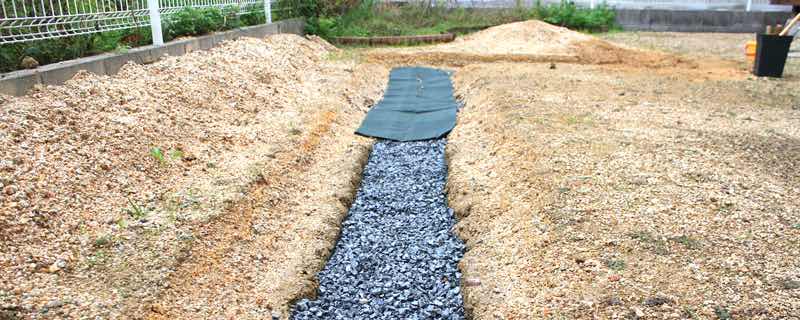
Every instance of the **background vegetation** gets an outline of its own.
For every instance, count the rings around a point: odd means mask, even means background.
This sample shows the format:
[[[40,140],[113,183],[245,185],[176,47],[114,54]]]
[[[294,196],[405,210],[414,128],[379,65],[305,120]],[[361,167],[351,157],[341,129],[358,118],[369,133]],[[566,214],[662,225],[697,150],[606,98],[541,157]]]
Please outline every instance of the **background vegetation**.
[[[413,2],[401,5],[381,3],[374,0],[365,0],[354,4],[350,8],[343,10],[338,7],[327,8],[338,10],[322,11],[318,17],[309,18],[307,25],[307,32],[327,38],[342,36],[382,36],[436,34],[445,32],[464,33],[491,26],[529,19],[539,19],[549,23],[583,31],[592,32],[606,31],[615,28],[615,12],[606,6],[599,6],[594,9],[580,8],[573,3],[566,1],[556,4],[544,5],[539,2],[531,8],[519,6],[512,9],[479,9],[449,8],[443,3],[438,4],[428,1]]]
[[[595,9],[578,8],[570,2],[563,1],[559,4],[543,5],[539,2],[531,8],[519,6],[511,9],[479,9],[449,8],[443,3],[436,3],[431,0],[414,1],[404,4],[389,4],[372,0],[280,0],[273,15],[274,21],[289,17],[307,17],[307,33],[329,38],[339,36],[374,36],[435,34],[449,32],[460,34],[471,32],[494,25],[530,19],[540,19],[549,23],[589,32],[607,31],[614,28],[614,11],[607,7],[601,6]],[[24,58],[30,57],[41,65],[107,52],[122,51],[151,43],[150,27],[146,27],[7,45],[0,46],[0,73],[24,68],[21,64]],[[261,11],[239,15],[237,6],[221,8],[185,8],[164,20],[163,26],[165,42],[183,36],[195,36],[247,26],[265,23],[265,14]]]
[[[152,44],[152,39],[150,27],[143,27],[67,37],[14,44],[5,44],[0,47],[0,72],[7,72],[25,68],[21,65],[24,58],[29,57],[34,59],[39,65],[43,65],[107,52],[124,51],[130,48]],[[185,8],[163,20],[162,25],[164,40],[168,41],[183,36],[194,36],[246,26],[262,24],[266,21],[264,12],[259,10],[251,13],[239,14],[239,8],[232,6],[222,8]],[[284,10],[278,10],[273,16],[274,20],[289,16],[295,16],[299,10],[290,9]],[[278,3],[292,5],[299,0],[287,0]]]

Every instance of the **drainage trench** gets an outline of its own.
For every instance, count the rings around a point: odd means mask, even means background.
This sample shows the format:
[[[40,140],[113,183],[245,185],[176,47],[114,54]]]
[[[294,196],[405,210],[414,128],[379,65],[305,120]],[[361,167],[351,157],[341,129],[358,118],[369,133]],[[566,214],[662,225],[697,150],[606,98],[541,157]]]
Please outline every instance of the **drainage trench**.
[[[341,229],[340,237],[328,262],[317,276],[319,284],[316,299],[301,299],[293,308],[292,319],[464,319],[463,299],[460,289],[461,276],[457,265],[464,252],[464,243],[451,231],[456,222],[452,208],[448,207],[445,192],[447,165],[445,159],[446,135],[454,126],[458,105],[452,95],[453,90],[449,72],[435,69],[414,67],[393,69],[390,75],[389,84],[382,100],[370,110],[357,133],[382,139],[375,142],[364,170],[361,185]]]
[[[342,227],[341,236],[328,263],[318,275],[319,285],[317,299],[300,299],[293,311],[292,319],[464,319],[464,314],[457,263],[463,255],[464,244],[451,230],[456,221],[452,209],[448,207],[444,191],[447,175],[445,156],[446,138],[425,141],[399,142],[381,139],[375,143],[364,171],[361,187]]]

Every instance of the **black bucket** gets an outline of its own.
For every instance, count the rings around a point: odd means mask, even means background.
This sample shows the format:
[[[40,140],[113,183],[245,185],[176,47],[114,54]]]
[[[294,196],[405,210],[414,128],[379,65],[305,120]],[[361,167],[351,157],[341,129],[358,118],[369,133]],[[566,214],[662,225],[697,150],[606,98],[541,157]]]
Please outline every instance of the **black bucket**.
[[[785,36],[762,34],[757,34],[757,47],[753,71],[756,76],[782,77],[785,64],[793,37],[791,36]]]

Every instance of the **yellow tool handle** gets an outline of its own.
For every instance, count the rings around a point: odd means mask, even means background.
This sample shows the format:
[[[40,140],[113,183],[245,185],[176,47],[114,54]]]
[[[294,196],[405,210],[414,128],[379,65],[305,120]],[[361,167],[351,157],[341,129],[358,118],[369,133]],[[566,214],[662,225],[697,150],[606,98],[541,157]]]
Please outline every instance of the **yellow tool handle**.
[[[783,31],[781,31],[779,35],[781,36],[785,36],[792,28],[797,22],[800,18],[800,14],[798,14],[791,20],[789,24],[784,27]]]

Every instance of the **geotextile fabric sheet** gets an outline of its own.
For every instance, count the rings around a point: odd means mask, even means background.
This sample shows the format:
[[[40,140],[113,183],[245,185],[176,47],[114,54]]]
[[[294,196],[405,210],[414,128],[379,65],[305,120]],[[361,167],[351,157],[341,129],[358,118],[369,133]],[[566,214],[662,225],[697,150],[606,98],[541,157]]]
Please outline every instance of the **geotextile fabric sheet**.
[[[393,68],[390,74],[388,86],[383,98],[379,103],[373,106],[356,132],[361,135],[400,141],[426,140],[443,137],[455,126],[458,104],[453,95],[453,88],[449,72],[437,69],[418,67]]]

